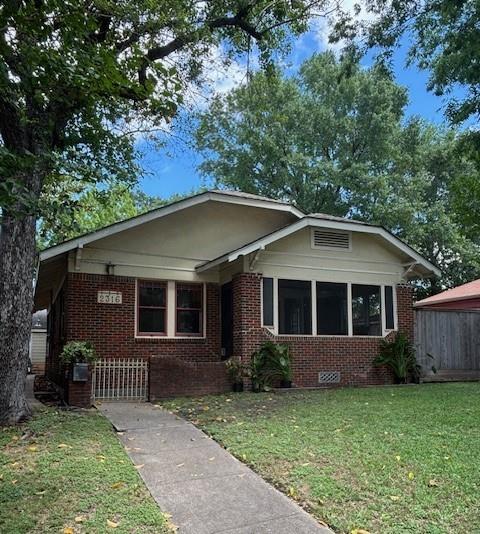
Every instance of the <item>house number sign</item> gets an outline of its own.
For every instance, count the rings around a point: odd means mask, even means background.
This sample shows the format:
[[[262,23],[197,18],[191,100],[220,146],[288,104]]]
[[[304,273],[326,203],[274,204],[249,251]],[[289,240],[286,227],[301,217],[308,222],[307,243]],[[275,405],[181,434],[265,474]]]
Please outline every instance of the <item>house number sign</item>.
[[[122,293],[120,292],[108,291],[98,291],[97,296],[97,301],[98,303],[107,304],[122,304]]]

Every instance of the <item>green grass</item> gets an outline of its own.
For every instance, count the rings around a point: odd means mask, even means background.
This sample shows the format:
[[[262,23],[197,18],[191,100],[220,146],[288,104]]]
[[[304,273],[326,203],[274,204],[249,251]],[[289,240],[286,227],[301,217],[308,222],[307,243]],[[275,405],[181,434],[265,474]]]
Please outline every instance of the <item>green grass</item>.
[[[104,532],[127,533],[168,533],[167,520],[157,506],[106,419],[94,412],[61,412],[51,409],[37,414],[25,425],[0,430],[0,533],[97,533]]]
[[[303,504],[310,512],[337,532],[350,532],[356,529],[364,529],[374,533],[480,533],[480,383],[469,383],[278,393],[253,394],[248,393],[180,400],[164,403],[167,408],[191,419],[242,460],[280,489]]]

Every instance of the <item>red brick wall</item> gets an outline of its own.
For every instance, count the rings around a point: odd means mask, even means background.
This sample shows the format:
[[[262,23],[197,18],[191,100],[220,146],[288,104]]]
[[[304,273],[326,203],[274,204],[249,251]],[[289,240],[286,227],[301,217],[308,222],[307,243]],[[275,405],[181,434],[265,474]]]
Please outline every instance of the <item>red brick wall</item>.
[[[220,345],[219,288],[217,284],[207,284],[206,297],[207,320],[205,338],[174,339],[160,338],[135,338],[135,278],[77,273],[69,273],[66,296],[67,340],[87,340],[91,342],[100,358],[145,358],[168,355],[191,361],[220,361]],[[122,292],[122,304],[97,304],[97,291],[109,291]]]
[[[257,274],[240,274],[234,280],[233,288],[234,312],[234,355],[248,363],[253,352],[267,339],[277,342],[286,343],[290,346],[293,359],[293,384],[299,387],[319,387],[318,372],[339,371],[341,375],[340,385],[368,385],[392,383],[394,377],[387,369],[372,367],[372,361],[379,351],[380,338],[354,337],[341,337],[275,336],[261,327],[261,293],[260,289],[261,279]],[[397,286],[397,304],[399,329],[413,339],[413,326],[412,289],[408,286]]]
[[[169,356],[150,358],[150,400],[179,396],[189,396],[215,394],[230,391],[231,385],[227,376],[225,362],[192,362]]]

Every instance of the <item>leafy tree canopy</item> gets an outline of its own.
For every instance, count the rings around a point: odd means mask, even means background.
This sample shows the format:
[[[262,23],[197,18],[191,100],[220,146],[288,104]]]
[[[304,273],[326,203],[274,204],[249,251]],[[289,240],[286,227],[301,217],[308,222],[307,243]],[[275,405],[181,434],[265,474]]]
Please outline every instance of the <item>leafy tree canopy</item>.
[[[469,119],[478,122],[480,114],[480,71],[479,67],[480,53],[480,3],[476,0],[363,0],[360,4],[364,9],[363,13],[347,13],[336,22],[333,39],[346,38],[364,44],[366,48],[379,48],[384,58],[388,58],[404,37],[411,42],[408,58],[409,63],[415,63],[421,68],[429,71],[428,89],[440,96],[445,96],[448,102],[446,110],[448,117],[457,125]],[[453,89],[463,88],[465,92],[464,96],[459,96],[459,91],[452,95]]]
[[[199,169],[206,175],[214,178],[219,185],[288,200],[307,212],[321,212],[364,220],[383,225],[408,242],[444,271],[442,284],[448,286],[466,281],[480,274],[479,238],[466,231],[459,207],[464,205],[463,188],[469,181],[478,181],[478,171],[463,149],[457,133],[435,127],[415,118],[405,121],[404,110],[408,98],[405,89],[396,84],[388,71],[379,66],[362,69],[356,56],[348,55],[341,59],[328,52],[313,57],[305,62],[296,76],[288,78],[275,71],[271,76],[264,73],[255,74],[248,84],[216,98],[208,110],[200,114],[195,137],[197,146],[205,158]]]

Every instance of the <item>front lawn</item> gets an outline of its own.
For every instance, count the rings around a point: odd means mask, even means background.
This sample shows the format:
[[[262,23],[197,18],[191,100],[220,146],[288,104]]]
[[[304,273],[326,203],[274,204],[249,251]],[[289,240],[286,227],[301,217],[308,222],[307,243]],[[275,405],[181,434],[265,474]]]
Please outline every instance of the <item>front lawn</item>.
[[[111,531],[117,533],[147,532],[164,533],[168,532],[166,519],[145,487],[137,471],[129,459],[107,420],[97,413],[63,412],[50,409],[35,415],[33,419],[20,427],[0,429],[0,533],[94,533]]]
[[[365,529],[373,533],[439,533],[480,532],[480,383],[448,384],[256,394],[248,393],[180,400],[164,403],[167,408],[191,419],[239,458],[286,493],[306,506],[309,511],[337,532],[350,532],[356,529]]]

